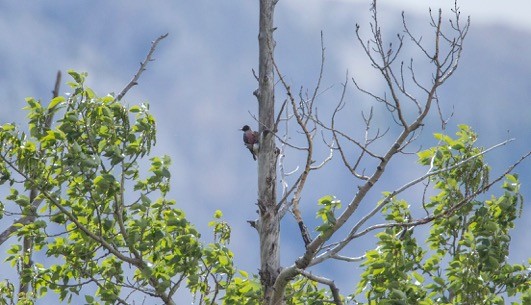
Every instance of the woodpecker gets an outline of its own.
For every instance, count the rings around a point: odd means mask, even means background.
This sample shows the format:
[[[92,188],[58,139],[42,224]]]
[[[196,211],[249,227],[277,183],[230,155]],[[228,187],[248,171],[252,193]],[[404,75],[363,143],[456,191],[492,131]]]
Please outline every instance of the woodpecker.
[[[244,144],[249,150],[253,156],[253,159],[256,160],[256,156],[258,152],[259,146],[259,133],[256,131],[252,131],[250,127],[248,125],[244,125],[241,129],[242,132],[243,130],[243,140]]]

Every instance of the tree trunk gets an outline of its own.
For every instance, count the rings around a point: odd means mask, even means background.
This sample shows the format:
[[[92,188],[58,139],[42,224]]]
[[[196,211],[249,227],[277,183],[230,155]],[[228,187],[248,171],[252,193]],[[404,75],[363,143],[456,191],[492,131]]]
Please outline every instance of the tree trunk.
[[[259,39],[259,88],[255,93],[259,103],[259,131],[262,136],[258,158],[258,196],[259,218],[257,225],[260,241],[260,257],[261,261],[260,276],[264,294],[263,304],[270,304],[275,281],[280,271],[279,226],[279,219],[276,207],[276,164],[277,156],[274,136],[270,133],[264,133],[264,129],[273,131],[275,114],[274,109],[274,86],[273,53],[275,45],[273,37],[273,20],[275,0],[260,0]]]

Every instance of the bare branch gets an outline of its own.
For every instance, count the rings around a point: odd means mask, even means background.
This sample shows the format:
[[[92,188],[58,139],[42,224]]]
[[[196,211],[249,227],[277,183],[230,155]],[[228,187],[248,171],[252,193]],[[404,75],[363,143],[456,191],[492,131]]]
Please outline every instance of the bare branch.
[[[288,192],[288,188],[287,177],[292,174],[299,170],[299,166],[295,167],[297,168],[287,174],[284,169],[284,160],[285,156],[284,151],[285,146],[288,145],[289,123],[288,125],[289,113],[289,108],[286,109],[285,133],[281,141],[280,153],[279,158],[279,165],[281,177],[281,182],[283,189],[283,195],[282,199],[278,202],[278,208],[279,210],[283,209],[283,205],[284,205],[289,195],[294,191],[300,180],[300,175]],[[284,100],[283,107],[285,106],[287,100]],[[281,217],[283,217],[283,213],[280,213]],[[287,206],[285,209],[287,210]]]
[[[318,276],[304,270],[298,270],[300,274],[309,279],[316,282],[329,286],[331,292],[333,297],[333,302],[337,305],[342,305],[343,303],[340,296],[339,291],[333,280],[320,276]]]
[[[287,100],[284,100],[284,102],[282,104],[276,119],[274,127],[272,131],[275,133],[279,132],[278,131],[278,125],[280,121],[281,117],[287,103]],[[288,116],[287,117],[288,119]]]
[[[334,143],[329,144],[331,145],[326,144],[329,146],[329,153],[327,157],[319,164],[314,166],[311,166],[310,170],[316,170],[321,168],[333,158],[334,147]]]
[[[53,98],[57,97],[59,96],[59,92],[61,81],[61,72],[62,71],[58,70],[56,76],[56,80],[52,94]]]
[[[285,90],[295,118],[307,141],[306,154],[306,162],[299,177],[291,188],[284,187],[285,194],[278,208],[281,216],[291,207],[296,219],[302,224],[298,205],[307,176],[311,170],[319,168],[327,162],[335,150],[339,151],[344,164],[354,176],[362,181],[350,202],[337,218],[334,224],[307,244],[305,253],[291,266],[281,271],[275,283],[275,290],[284,289],[287,282],[300,273],[306,276],[306,268],[330,258],[348,261],[357,261],[363,258],[342,256],[338,254],[352,239],[382,227],[391,226],[400,226],[407,228],[417,225],[414,221],[400,223],[376,225],[359,232],[361,227],[397,195],[407,189],[424,181],[432,176],[462,165],[499,146],[507,144],[511,139],[496,145],[478,154],[449,167],[435,171],[431,168],[426,174],[402,186],[385,198],[353,227],[344,239],[330,246],[324,244],[349,221],[369,192],[384,174],[387,166],[397,153],[406,153],[405,148],[414,143],[422,131],[426,117],[435,103],[441,121],[445,126],[438,96],[438,90],[455,71],[458,65],[462,50],[462,45],[468,29],[469,22],[463,27],[460,22],[457,6],[453,9],[455,22],[450,21],[449,35],[443,32],[447,30],[443,25],[441,9],[437,14],[430,14],[434,30],[433,49],[427,48],[421,38],[416,38],[407,26],[405,15],[402,14],[404,33],[398,35],[389,43],[385,42],[379,24],[375,0],[373,0],[371,9],[370,38],[365,41],[360,33],[360,27],[356,25],[356,36],[372,67],[378,71],[384,82],[385,88],[383,93],[377,94],[365,89],[352,77],[353,85],[361,92],[366,94],[385,107],[401,130],[390,146],[382,153],[374,151],[371,145],[386,134],[378,129],[375,135],[370,132],[372,113],[362,113],[365,124],[365,139],[361,141],[356,140],[347,133],[337,129],[336,118],[345,105],[344,99],[347,83],[343,84],[343,93],[332,115],[330,125],[324,124],[317,114],[313,115],[315,101],[321,81],[322,67],[316,88],[311,96],[305,95],[300,89],[297,101],[273,60],[273,65]],[[413,43],[431,63],[433,69],[430,81],[426,85],[420,82],[414,70],[413,59],[409,59],[409,66],[401,60],[401,52],[405,42],[403,37],[409,37]],[[313,140],[317,128],[332,134],[332,142],[328,144],[323,135],[323,140],[330,150],[329,157],[320,165],[312,167]],[[358,169],[367,156],[374,159],[377,163],[368,175],[364,170],[360,173]],[[353,159],[346,149],[349,145],[354,147],[354,151],[359,152]],[[417,109],[411,113],[406,113],[407,105]],[[415,97],[410,87],[422,93]],[[321,40],[321,46],[324,54],[324,48]],[[290,202],[289,195],[294,194]],[[314,125],[308,125],[311,120]]]
[[[493,185],[497,183],[502,179],[524,160],[531,155],[531,151],[524,155],[495,179],[491,182],[481,187],[481,188],[470,194],[457,203],[446,210],[437,214],[432,214],[422,218],[408,222],[402,223],[391,223],[379,224],[371,226],[357,233],[352,236],[354,238],[360,237],[370,232],[375,230],[384,228],[401,226],[402,227],[412,227],[422,225],[444,217],[448,217],[452,215],[462,207],[468,202],[491,187]]]
[[[337,129],[333,129],[332,127],[328,127],[324,125],[322,125],[323,128],[327,130],[331,131],[335,134],[339,135],[349,141],[353,143],[357,146],[365,153],[376,159],[381,160],[383,156],[380,156],[374,153],[367,148],[367,145],[362,144],[345,133],[340,131]],[[336,143],[338,143],[339,142],[336,137]],[[378,135],[377,135],[378,138],[382,136]]]
[[[430,168],[426,174],[411,181],[405,184],[401,187],[395,190],[388,195],[381,201],[367,214],[356,223],[350,231],[347,237],[333,247],[318,256],[312,261],[311,265],[317,264],[335,255],[340,251],[353,239],[367,233],[367,232],[362,234],[358,233],[359,228],[375,215],[377,213],[397,195],[410,188],[411,187],[416,185],[430,177],[446,172],[459,167],[468,162],[488,153],[490,151],[514,141],[514,139],[508,139],[466,159],[459,162],[451,166],[434,171]],[[401,226],[414,226],[415,222],[409,222],[407,223],[402,223]],[[376,225],[375,227],[369,230],[370,231],[378,228],[387,227],[386,225]],[[397,226],[395,224],[391,226]]]
[[[322,79],[323,75],[325,59],[325,51],[323,34],[322,30],[320,34],[321,42],[321,61],[319,75],[317,83],[314,90],[313,94],[311,98],[312,103],[314,102],[318,93]]]
[[[306,180],[310,172],[310,168],[312,163],[313,149],[313,136],[305,124],[301,115],[298,111],[297,105],[294,98],[292,93],[290,87],[283,78],[275,61],[272,58],[272,63],[277,74],[280,80],[286,91],[289,100],[292,106],[292,110],[296,120],[303,133],[306,138],[307,146],[306,150],[307,150],[306,160],[295,191],[292,199],[290,204],[295,217],[298,223],[302,223],[302,217],[299,210],[298,206],[302,190],[303,190]],[[285,208],[283,213],[278,212],[281,219],[285,213]]]
[[[367,257],[364,255],[357,257],[349,257],[337,254],[336,255],[332,255],[331,258],[334,259],[349,262],[359,262],[365,259]]]
[[[143,62],[140,63],[140,66],[137,72],[133,77],[132,79],[125,87],[116,98],[119,102],[131,88],[138,84],[138,81],[142,73],[146,70],[147,66],[150,61],[153,61],[152,56],[157,46],[160,41],[168,36],[168,32],[166,34],[159,36],[156,40],[152,42],[152,45],[147,55]]]

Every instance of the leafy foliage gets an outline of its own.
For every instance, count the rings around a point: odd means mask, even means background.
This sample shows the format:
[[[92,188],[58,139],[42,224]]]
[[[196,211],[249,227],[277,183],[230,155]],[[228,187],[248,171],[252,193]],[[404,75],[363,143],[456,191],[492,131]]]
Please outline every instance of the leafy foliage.
[[[379,247],[366,253],[365,269],[357,293],[364,291],[368,304],[505,304],[504,293],[511,298],[519,294],[524,305],[531,292],[531,276],[528,266],[507,263],[510,238],[509,232],[513,227],[523,201],[519,193],[520,185],[516,175],[507,175],[503,184],[504,195],[481,201],[474,198],[486,188],[489,169],[480,154],[482,149],[472,146],[477,137],[468,126],[460,125],[455,138],[436,133],[435,138],[441,141],[441,145],[419,153],[419,163],[430,166],[432,170],[449,169],[431,177],[436,192],[422,207],[426,214],[435,215],[427,239],[428,249],[422,248],[406,225],[391,227],[377,235]],[[395,199],[382,210],[387,220],[399,223],[407,223],[411,218],[409,205],[404,201]]]
[[[227,225],[220,222],[221,212],[212,223],[220,241],[206,246],[201,243],[199,233],[187,219],[183,211],[175,207],[175,202],[167,198],[170,185],[170,157],[151,157],[147,175],[142,172],[140,160],[148,155],[156,139],[155,121],[147,104],[126,107],[110,95],[100,97],[84,85],[87,74],[68,71],[74,81],[68,82],[73,92],[70,96],[54,98],[46,107],[33,98],[27,98],[28,134],[13,124],[4,124],[0,129],[0,183],[9,185],[9,195],[4,199],[17,205],[23,217],[34,217],[35,221],[18,225],[15,236],[32,239],[34,252],[41,252],[55,263],[34,261],[34,268],[18,268],[22,282],[31,284],[32,291],[21,297],[30,303],[52,291],[58,293],[60,299],[70,301],[73,296],[84,292],[83,288],[88,284],[97,290],[95,295],[85,295],[87,304],[124,302],[134,291],[158,298],[167,303],[184,283],[194,292],[206,299],[224,287],[234,272],[231,253],[226,246],[230,239],[230,231]],[[7,260],[13,267],[32,260],[31,252],[24,253],[20,245],[12,244]],[[0,287],[4,300],[13,299],[14,286],[4,281]],[[36,192],[35,199],[24,195],[30,191]],[[54,125],[50,124],[53,115],[58,117]],[[210,281],[215,281],[214,287],[209,286]]]
[[[240,276],[235,278],[226,291],[226,295],[223,300],[223,304],[228,305],[255,305],[262,304],[262,289],[257,275],[251,276],[246,272],[239,270]],[[290,282],[286,290],[285,305],[324,304],[328,304],[332,303],[331,298],[327,290],[323,288],[316,282],[302,276],[298,276],[297,278]]]
[[[317,212],[317,217],[321,219],[322,223],[315,229],[319,232],[324,233],[329,230],[335,225],[336,221],[335,210],[341,208],[341,202],[330,195],[328,195],[319,199],[318,203],[321,207]]]

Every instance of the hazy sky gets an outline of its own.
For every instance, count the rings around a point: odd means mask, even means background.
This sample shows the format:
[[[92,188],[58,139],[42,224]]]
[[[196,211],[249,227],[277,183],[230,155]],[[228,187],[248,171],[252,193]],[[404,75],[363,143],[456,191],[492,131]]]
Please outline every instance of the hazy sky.
[[[459,1],[458,5],[465,14],[473,15],[474,20],[481,23],[491,23],[508,25],[522,29],[531,30],[531,20],[528,16],[528,12],[531,11],[531,2],[523,0],[495,1],[469,0],[465,1]],[[392,1],[380,1],[380,4],[388,3],[402,10],[410,11],[414,11],[422,14],[426,6],[436,7],[444,2],[449,7],[453,5],[452,1],[446,1],[432,0],[426,1],[404,0],[399,3]]]
[[[473,15],[474,21],[483,24],[496,24],[505,25],[529,31],[531,28],[531,20],[528,15],[531,10],[531,2],[524,0],[494,1],[470,0],[459,1],[458,6],[465,15]],[[436,9],[440,7],[444,9],[452,8],[454,5],[454,1],[427,0],[423,1],[409,0],[404,0],[400,1],[378,1],[378,5],[383,8],[390,8],[415,14],[424,15],[429,7]],[[346,8],[351,4],[366,4],[368,1],[360,0],[292,0],[283,2],[281,5],[289,6],[295,9],[305,7],[305,10],[309,8],[316,14],[322,14],[331,4]],[[301,18],[300,21],[312,22],[311,19],[307,19]]]

